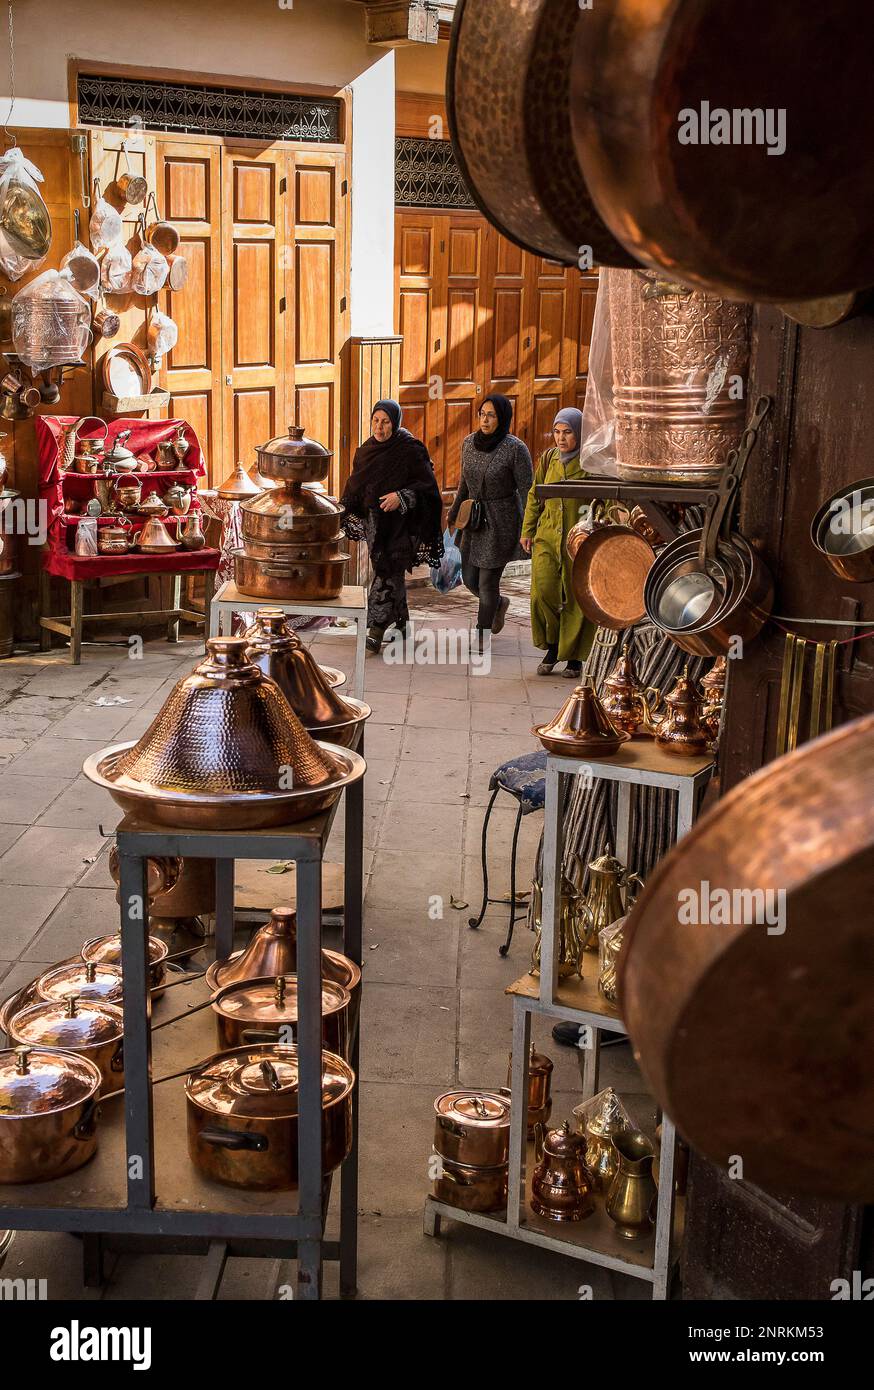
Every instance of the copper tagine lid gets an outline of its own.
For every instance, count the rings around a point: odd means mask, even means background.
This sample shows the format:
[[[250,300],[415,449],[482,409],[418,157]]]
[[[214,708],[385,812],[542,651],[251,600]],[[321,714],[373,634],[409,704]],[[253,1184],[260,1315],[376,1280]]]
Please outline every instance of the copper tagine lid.
[[[266,675],[275,680],[305,728],[311,729],[344,723],[359,717],[360,709],[338,694],[318,664],[297,636],[287,628],[284,614],[279,610],[263,609],[257,611],[255,623],[245,632],[248,655]]]
[[[218,486],[217,493],[218,497],[242,500],[258,496],[263,489],[256,484],[249,476],[241,463],[238,463],[231,474]]]
[[[344,776],[345,768],[333,754],[313,741],[279,689],[246,655],[247,641],[243,638],[208,638],[206,656],[189,675],[179,681],[151,726],[133,747],[122,753],[107,776],[119,787],[224,795],[239,793],[274,792],[281,788],[300,790],[331,783]]]
[[[303,427],[297,424],[289,424],[286,434],[272,439],[256,449],[258,469],[267,477],[296,484],[321,480],[328,474],[332,453],[319,443],[306,437]]]
[[[710,699],[721,696],[725,689],[727,673],[726,656],[721,656],[716,660],[711,668],[701,679],[700,684],[706,696]]]
[[[291,907],[279,906],[272,910],[269,921],[257,931],[245,949],[226,960],[213,962],[206,974],[206,983],[211,990],[222,989],[239,981],[295,974],[297,967],[297,935],[296,912]],[[361,970],[355,963],[343,954],[322,948],[322,978],[340,985],[351,992],[360,984]]]
[[[261,491],[265,491],[278,488],[282,485],[275,480],[267,477],[260,472],[257,462],[248,469],[247,475],[251,482]]]
[[[43,1050],[24,1046],[11,1050],[0,1051],[0,1114],[11,1117],[50,1113],[81,1103],[96,1096],[101,1084],[101,1074],[93,1062],[74,1053]]]
[[[587,677],[584,683],[575,689],[552,721],[533,730],[548,751],[557,755],[570,757],[607,756],[616,751],[629,737],[628,733],[617,729],[605,712],[593,688],[591,677]]]
[[[73,996],[84,1001],[120,1002],[123,994],[122,972],[120,966],[79,960],[70,963],[59,965],[43,973],[36,982],[36,992],[41,1000],[52,1002],[65,1001]]]
[[[95,1000],[83,1000],[71,995],[65,1002],[43,1002],[31,1006],[14,1015],[9,1024],[9,1034],[16,1043],[73,1050],[119,1040],[124,1034],[124,1017],[122,1009],[115,1005]]]
[[[276,1044],[261,1044],[236,1048],[215,1056],[189,1076],[185,1086],[187,1096],[197,1106],[216,1115],[241,1115],[261,1118],[292,1117],[298,1115],[299,1081],[298,1051],[296,1047]],[[322,1104],[325,1108],[345,1098],[354,1086],[354,1073],[347,1063],[333,1053],[322,1051]]]
[[[212,1007],[216,1012],[231,1020],[253,1025],[280,1026],[284,1024],[296,1025],[298,1017],[298,978],[296,973],[268,978],[244,979],[222,988],[212,1001]],[[349,992],[337,983],[322,979],[321,1011],[322,1017],[343,1011],[350,1002]]]

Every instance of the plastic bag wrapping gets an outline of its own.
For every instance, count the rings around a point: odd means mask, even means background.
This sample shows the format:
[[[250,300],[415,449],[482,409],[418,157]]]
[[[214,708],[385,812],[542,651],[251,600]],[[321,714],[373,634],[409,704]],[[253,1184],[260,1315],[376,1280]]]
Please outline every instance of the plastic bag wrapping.
[[[76,241],[61,262],[60,270],[70,270],[73,285],[79,294],[86,295],[95,300],[99,297],[101,270],[100,264],[95,256],[81,242]]]
[[[171,351],[175,346],[178,339],[178,327],[174,320],[160,310],[155,310],[150,317],[147,335],[149,350],[154,354],[163,355]]]
[[[169,265],[165,257],[154,247],[146,242],[133,258],[130,280],[130,287],[137,295],[150,296],[161,290],[166,282],[169,272]]]
[[[125,245],[119,241],[107,248],[101,264],[101,285],[105,293],[124,293],[129,292],[132,267],[131,253]]]
[[[598,476],[616,477],[615,445],[615,415],[613,401],[613,380],[610,302],[610,277],[617,272],[602,268],[600,272],[589,352],[587,382],[583,413],[580,465],[584,472]]]
[[[461,583],[462,556],[457,543],[458,531],[451,533],[446,529],[443,535],[444,553],[439,566],[430,568],[430,576],[433,587],[440,593],[448,593]]]
[[[617,974],[617,965],[623,942],[623,935],[627,916],[623,917],[605,927],[600,931],[598,940],[599,966],[598,986],[601,994],[610,1002],[615,1003],[618,997]]]
[[[14,146],[0,157],[0,269],[12,282],[43,265],[51,243],[51,219],[38,187],[43,181],[42,173],[23,153],[18,146]]]
[[[77,526],[75,544],[75,553],[80,556],[98,556],[97,540],[98,530],[98,519],[89,517],[80,519]]]
[[[98,252],[108,248],[121,241],[123,233],[123,226],[121,214],[101,196],[97,196],[94,205],[89,224],[89,232],[93,250]]]
[[[85,300],[73,287],[70,270],[47,270],[17,293],[11,303],[12,333],[15,352],[26,365],[36,372],[81,360],[90,339],[90,310]]]

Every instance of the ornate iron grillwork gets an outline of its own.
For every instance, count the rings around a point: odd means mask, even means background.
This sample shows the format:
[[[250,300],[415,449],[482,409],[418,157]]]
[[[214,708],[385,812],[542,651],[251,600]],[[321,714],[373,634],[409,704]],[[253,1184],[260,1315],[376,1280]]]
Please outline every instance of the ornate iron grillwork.
[[[451,142],[426,138],[398,137],[396,141],[395,182],[395,201],[397,206],[475,210],[476,205],[465,184],[455,160]]]
[[[124,127],[137,117],[147,129],[176,132],[331,143],[340,141],[340,100],[225,87],[210,87],[132,79],[117,79],[109,76],[78,74],[77,85],[80,124]]]

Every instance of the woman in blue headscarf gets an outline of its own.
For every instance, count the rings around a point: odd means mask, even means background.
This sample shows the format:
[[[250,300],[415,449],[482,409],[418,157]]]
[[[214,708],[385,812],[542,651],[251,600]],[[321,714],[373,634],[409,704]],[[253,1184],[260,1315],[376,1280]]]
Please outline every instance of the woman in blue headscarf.
[[[579,503],[572,499],[552,498],[543,503],[536,495],[536,487],[541,484],[564,482],[587,477],[580,465],[580,444],[582,428],[582,412],[574,407],[560,410],[555,418],[553,430],[555,445],[544,452],[538,462],[524,517],[521,544],[532,557],[531,592],[531,623],[533,644],[546,652],[537,669],[540,675],[549,675],[559,661],[567,662],[563,675],[578,680],[594,639],[595,626],[585,618],[575,600],[571,586],[571,562],[566,549],[567,532],[579,519]]]

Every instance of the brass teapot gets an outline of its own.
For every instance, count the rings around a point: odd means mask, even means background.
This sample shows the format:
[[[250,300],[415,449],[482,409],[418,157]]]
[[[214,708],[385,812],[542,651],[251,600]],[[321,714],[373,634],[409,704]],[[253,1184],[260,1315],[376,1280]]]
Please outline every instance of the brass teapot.
[[[563,872],[561,876],[560,901],[557,927],[559,940],[558,977],[562,979],[578,973],[583,946],[580,925],[583,902],[582,894],[567,874]],[[542,935],[542,884],[535,879],[532,886],[532,912],[535,934],[535,940],[529,973],[536,977],[540,972]]]
[[[701,722],[709,736],[711,744],[715,744],[719,735],[727,678],[727,665],[726,656],[717,658],[712,667],[702,678],[700,683],[703,694],[703,700],[700,716]]]
[[[694,681],[689,678],[687,665],[673,690],[664,698],[669,711],[659,723],[656,733],[656,745],[666,751],[683,756],[701,756],[709,751],[710,735],[701,722],[702,702]]]
[[[560,1129],[548,1130],[539,1121],[534,1127],[536,1167],[532,1177],[531,1206],[536,1214],[556,1222],[576,1222],[584,1219],[594,1211],[591,1177],[585,1163],[586,1139],[572,1130],[569,1122],[565,1121]]]
[[[581,908],[581,918],[584,926],[583,950],[598,952],[600,931],[625,916],[633,901],[628,890],[635,884],[642,887],[644,883],[638,874],[629,874],[626,866],[609,853],[609,847],[607,852],[588,865],[589,889]],[[626,900],[621,896],[624,888],[626,892]]]
[[[611,674],[604,680],[600,698],[603,708],[615,726],[637,739],[654,737],[656,720],[654,711],[662,696],[656,687],[643,688],[638,680],[627,641]]]

